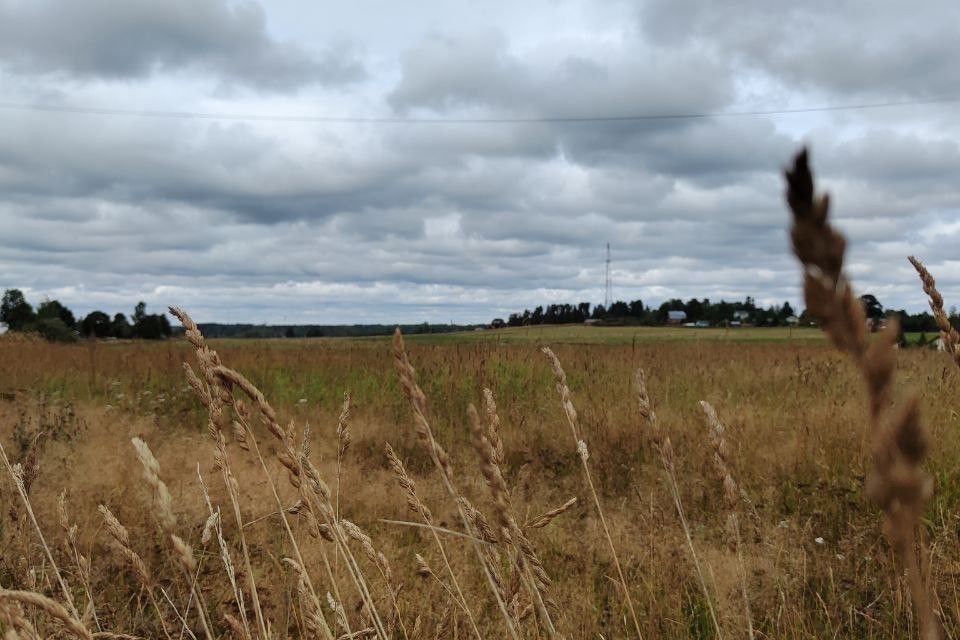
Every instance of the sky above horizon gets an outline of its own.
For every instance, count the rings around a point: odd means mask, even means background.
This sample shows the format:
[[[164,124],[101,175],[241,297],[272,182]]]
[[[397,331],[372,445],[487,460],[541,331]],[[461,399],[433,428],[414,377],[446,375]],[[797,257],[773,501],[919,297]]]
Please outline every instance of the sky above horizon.
[[[918,254],[934,274],[948,304],[960,301],[960,121],[960,74],[955,63],[960,3],[934,0],[915,10],[900,2],[796,2],[745,0],[732,4],[702,0],[590,1],[584,0],[375,2],[362,0],[328,6],[284,0],[258,3],[217,0],[0,0],[0,288],[20,288],[33,304],[54,297],[82,315],[94,309],[129,313],[139,299],[154,313],[169,305],[182,306],[199,321],[273,323],[482,322],[543,303],[603,302],[606,243],[611,245],[613,298],[657,305],[668,298],[744,299],[802,307],[799,270],[790,252],[781,172],[800,145],[809,145],[820,187],[832,194],[834,221],[849,237],[848,270],[859,293],[873,293],[888,308],[926,309],[923,291],[905,256]],[[899,106],[793,113],[640,120],[615,119],[627,115],[724,114],[882,103]],[[308,121],[321,116],[359,121]]]

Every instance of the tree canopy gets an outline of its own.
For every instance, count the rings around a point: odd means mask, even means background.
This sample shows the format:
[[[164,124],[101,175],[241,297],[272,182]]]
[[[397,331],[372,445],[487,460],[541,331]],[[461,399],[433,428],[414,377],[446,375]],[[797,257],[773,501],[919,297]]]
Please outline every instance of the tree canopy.
[[[146,303],[141,301],[133,309],[133,325],[123,313],[117,313],[111,318],[106,312],[99,310],[92,311],[78,321],[73,312],[59,301],[49,299],[42,301],[35,312],[20,289],[6,289],[0,304],[0,319],[10,331],[36,332],[48,339],[58,341],[71,341],[80,338],[123,338],[162,339],[172,335],[172,328],[165,314],[146,314]]]
[[[9,289],[6,290],[0,303],[0,321],[6,324],[9,330],[14,331],[21,331],[36,318],[33,308],[26,300],[22,292],[18,289]]]

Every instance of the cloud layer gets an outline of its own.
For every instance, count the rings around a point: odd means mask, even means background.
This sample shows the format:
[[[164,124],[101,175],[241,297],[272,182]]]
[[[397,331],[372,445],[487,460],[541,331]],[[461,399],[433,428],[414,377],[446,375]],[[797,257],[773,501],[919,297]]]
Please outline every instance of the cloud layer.
[[[669,297],[743,298],[797,304],[799,275],[788,250],[780,171],[798,145],[810,143],[823,186],[833,191],[838,224],[852,237],[851,271],[858,286],[890,306],[921,310],[924,299],[905,257],[913,252],[927,260],[948,298],[960,299],[960,263],[952,257],[960,232],[960,132],[949,103],[771,116],[557,122],[552,118],[713,113],[840,104],[929,100],[958,94],[948,37],[960,18],[954,3],[944,2],[906,21],[900,4],[795,5],[745,2],[733,13],[704,2],[490,4],[482,17],[473,3],[424,4],[391,17],[361,3],[333,14],[280,3],[265,8],[250,2],[26,2],[0,1],[0,142],[0,287],[22,287],[34,301],[53,296],[78,310],[127,311],[141,298],[151,306],[182,304],[202,320],[272,322],[480,321],[543,302],[602,302],[605,243],[612,243],[614,297],[658,303]],[[101,115],[11,108],[16,104],[206,113],[517,120],[498,123],[322,123]]]

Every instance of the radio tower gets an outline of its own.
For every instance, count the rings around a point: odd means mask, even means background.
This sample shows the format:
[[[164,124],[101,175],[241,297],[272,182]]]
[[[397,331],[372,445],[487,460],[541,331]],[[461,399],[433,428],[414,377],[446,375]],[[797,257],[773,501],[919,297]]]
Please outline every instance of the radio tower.
[[[611,260],[610,245],[608,241],[606,245],[605,278],[605,289],[604,308],[608,311],[611,303],[611,293],[612,289],[611,282]]]

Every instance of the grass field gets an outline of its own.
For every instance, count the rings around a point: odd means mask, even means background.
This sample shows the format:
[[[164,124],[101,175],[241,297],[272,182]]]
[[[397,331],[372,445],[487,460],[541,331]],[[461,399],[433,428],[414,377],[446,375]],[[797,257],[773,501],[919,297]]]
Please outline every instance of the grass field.
[[[457,488],[493,523],[496,513],[469,430],[468,405],[483,406],[482,390],[489,387],[498,407],[504,451],[501,467],[514,515],[549,580],[538,590],[552,601],[547,613],[564,638],[633,637],[635,628],[550,367],[537,345],[552,345],[564,367],[598,498],[644,638],[770,637],[781,638],[901,638],[914,629],[907,591],[863,487],[870,455],[863,389],[855,369],[813,330],[550,327],[410,338],[407,345],[435,438],[449,454]],[[297,444],[307,424],[312,457],[342,517],[357,524],[390,565],[389,579],[359,538],[346,544],[356,552],[350,561],[335,543],[312,537],[309,517],[288,515],[296,551],[278,513],[271,486],[286,507],[300,499],[281,463],[284,447],[247,408],[245,416],[261,446],[269,476],[226,428],[225,446],[239,489],[242,529],[237,527],[207,429],[208,414],[184,378],[181,361],[197,362],[187,342],[60,345],[0,339],[0,425],[5,451],[27,471],[30,500],[76,606],[92,627],[153,638],[180,632],[179,614],[187,618],[189,633],[203,638],[204,622],[188,604],[194,580],[214,637],[246,637],[232,625],[241,615],[215,541],[202,541],[208,512],[198,481],[198,467],[222,516],[225,547],[236,567],[246,619],[256,626],[250,576],[273,637],[300,637],[312,615],[286,558],[300,553],[335,638],[345,634],[324,594],[341,603],[352,631],[374,626],[367,610],[377,606],[389,637],[451,638],[479,636],[509,637],[472,545],[446,530],[463,531],[456,505],[414,431],[417,423],[395,369],[389,340],[214,341],[223,362],[251,379],[272,403],[284,428],[291,423]],[[934,443],[929,464],[938,488],[924,519],[941,615],[949,634],[958,633],[960,484],[954,474],[960,449],[958,370],[942,353],[902,350],[900,380],[918,390]],[[8,480],[2,482],[0,585],[60,596],[61,590],[27,514]],[[520,638],[548,636],[506,538],[496,528],[490,561],[501,574]],[[153,451],[172,500],[173,527],[197,559],[192,579],[186,579],[134,452],[130,438],[141,437]],[[675,452],[676,497],[660,462],[656,435],[638,415],[633,373],[643,366],[652,403]],[[392,443],[442,533],[388,521],[417,521],[383,455],[384,442]],[[726,427],[726,460],[743,498],[729,505],[713,464],[716,451],[699,400],[711,402]],[[150,582],[141,581],[105,527],[96,505],[105,504],[130,531],[130,546],[150,570]],[[350,444],[341,457],[337,428],[343,393],[351,392]],[[579,501],[543,529],[529,526],[536,516],[573,498]],[[739,517],[741,542],[732,551],[728,525],[731,512]],[[367,578],[368,599],[349,570],[352,560]],[[68,529],[61,528],[57,502],[65,488]],[[57,625],[32,615],[42,635],[53,633]],[[690,539],[677,513],[676,498],[682,503]],[[240,530],[249,553],[249,572],[245,566]],[[418,566],[415,554],[422,554],[432,573]]]
[[[407,338],[412,343],[459,344],[482,342],[493,342],[503,344],[585,344],[628,345],[640,343],[665,341],[748,342],[791,343],[801,341],[823,342],[825,338],[821,330],[814,327],[750,327],[728,328],[652,327],[624,326],[620,327],[577,325],[541,325],[493,330],[418,335]],[[928,340],[936,340],[937,332],[907,332],[904,337],[908,344],[913,345],[923,336]],[[388,338],[366,338],[375,341],[386,341]]]
[[[540,325],[493,330],[431,335],[412,336],[410,340],[440,343],[489,342],[531,344],[545,343],[562,344],[603,344],[616,345],[660,341],[788,342],[794,340],[823,340],[822,332],[814,328],[712,328],[664,327],[610,327],[579,325]]]

